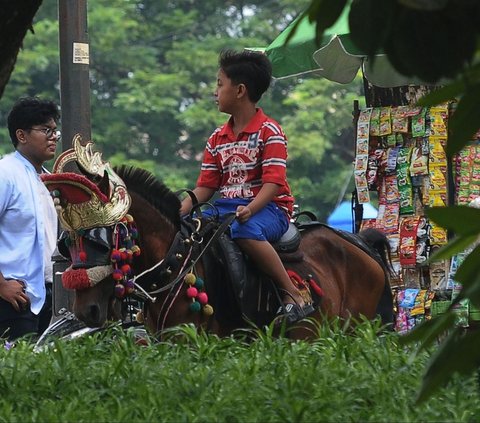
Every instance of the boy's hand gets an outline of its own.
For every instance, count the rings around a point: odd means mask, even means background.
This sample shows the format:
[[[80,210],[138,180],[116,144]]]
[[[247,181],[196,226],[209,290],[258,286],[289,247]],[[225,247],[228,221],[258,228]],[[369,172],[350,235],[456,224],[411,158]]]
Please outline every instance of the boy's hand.
[[[240,223],[245,223],[252,215],[252,213],[249,207],[247,206],[238,206],[236,210],[236,217]]]

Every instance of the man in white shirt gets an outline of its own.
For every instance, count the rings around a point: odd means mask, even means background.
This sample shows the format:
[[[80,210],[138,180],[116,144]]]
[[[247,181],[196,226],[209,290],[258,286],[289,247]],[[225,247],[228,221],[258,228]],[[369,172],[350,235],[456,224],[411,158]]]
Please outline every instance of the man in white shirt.
[[[0,337],[11,341],[28,334],[37,334],[39,330],[39,316],[42,310],[51,316],[51,302],[46,304],[46,282],[52,282],[51,256],[55,247],[57,232],[57,220],[53,203],[46,188],[40,179],[39,174],[45,171],[43,163],[54,158],[57,142],[60,138],[60,133],[57,129],[57,123],[60,117],[57,105],[53,102],[36,98],[22,98],[14,105],[8,117],[8,127],[11,139],[16,151],[0,159]]]

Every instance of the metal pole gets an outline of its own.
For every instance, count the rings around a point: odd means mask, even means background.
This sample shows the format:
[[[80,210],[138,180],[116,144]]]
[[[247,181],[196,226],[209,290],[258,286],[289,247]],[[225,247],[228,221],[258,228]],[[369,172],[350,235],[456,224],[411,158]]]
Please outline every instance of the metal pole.
[[[58,0],[59,24],[60,72],[60,98],[62,117],[62,152],[70,148],[73,136],[78,132],[84,141],[91,140],[90,92],[89,75],[89,47],[87,17],[87,0]]]

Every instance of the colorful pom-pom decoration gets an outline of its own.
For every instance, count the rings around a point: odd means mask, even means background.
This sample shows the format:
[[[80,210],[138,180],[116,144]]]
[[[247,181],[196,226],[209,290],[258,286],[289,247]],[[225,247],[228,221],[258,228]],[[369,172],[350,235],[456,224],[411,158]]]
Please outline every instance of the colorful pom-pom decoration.
[[[119,281],[123,279],[123,272],[119,269],[114,269],[112,276],[114,280]]]
[[[126,295],[129,295],[134,292],[135,288],[134,283],[132,279],[130,279],[125,282],[124,283],[124,284]]]
[[[111,255],[111,261],[113,262],[117,262],[121,260],[121,254],[119,250],[115,249],[113,249]]]
[[[118,251],[120,251],[121,259],[121,260],[126,261],[127,261],[128,257],[128,255],[125,248],[123,248]]]
[[[123,273],[123,274],[127,275],[127,276],[131,274],[131,268],[129,264],[125,264],[120,267],[122,268],[120,268]]]
[[[141,324],[145,323],[144,322],[144,315],[143,311],[139,311],[138,313],[137,311],[135,318],[136,322],[137,322]]]
[[[196,277],[193,273],[189,273],[185,276],[184,281],[185,283],[189,285],[194,285],[196,281]]]
[[[137,245],[133,245],[131,249],[132,252],[134,256],[139,256],[141,251],[141,250]]]
[[[211,316],[212,315],[214,311],[212,306],[208,304],[207,304],[203,306],[202,310],[204,315],[209,316]]]
[[[125,295],[125,287],[121,284],[119,283],[115,285],[115,293],[116,297],[121,298],[123,298]]]
[[[198,292],[197,288],[190,286],[187,290],[186,292],[188,297],[191,298],[195,298],[197,296]]]
[[[206,305],[208,302],[208,295],[204,292],[199,292],[196,298],[201,303],[199,304]]]
[[[189,306],[190,311],[195,312],[199,312],[201,309],[201,304],[197,301],[193,301]]]
[[[197,276],[194,286],[198,289],[202,289],[204,286],[204,282],[202,278],[198,277]]]

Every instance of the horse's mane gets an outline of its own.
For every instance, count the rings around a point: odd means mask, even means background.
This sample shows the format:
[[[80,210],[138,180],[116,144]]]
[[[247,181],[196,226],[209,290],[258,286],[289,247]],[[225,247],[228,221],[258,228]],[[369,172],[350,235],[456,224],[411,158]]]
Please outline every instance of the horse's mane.
[[[136,193],[147,201],[154,207],[167,219],[173,224],[178,227],[180,224],[180,200],[176,195],[150,172],[144,169],[139,168],[132,166],[123,165],[113,168],[117,174],[124,182],[128,190]]]

